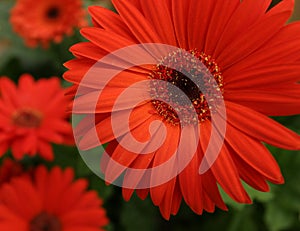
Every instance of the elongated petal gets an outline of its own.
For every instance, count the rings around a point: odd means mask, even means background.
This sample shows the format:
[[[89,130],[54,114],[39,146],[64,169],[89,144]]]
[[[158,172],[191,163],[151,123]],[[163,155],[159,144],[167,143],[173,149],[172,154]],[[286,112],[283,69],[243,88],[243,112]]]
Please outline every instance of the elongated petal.
[[[300,79],[299,75],[300,69],[300,64],[294,64],[274,65],[265,65],[262,67],[256,67],[236,73],[232,73],[223,77],[226,79],[226,90],[235,90],[248,89],[254,90],[261,89],[270,88],[278,86],[282,84],[295,83]]]
[[[177,45],[177,43],[172,20],[171,13],[168,8],[168,1],[167,1],[145,0],[147,1],[141,1],[140,8],[141,6],[141,10],[145,16],[145,17],[151,24],[157,33],[159,37],[163,43],[168,44],[175,46]],[[180,2],[178,1],[177,0],[176,5]]]
[[[132,129],[142,124],[146,121],[150,119],[152,115],[147,112],[152,109],[152,105],[145,104],[143,106],[135,108],[131,113],[133,114],[130,121],[127,121],[127,117],[126,113],[128,113],[132,110],[126,111],[118,111],[114,113],[113,122],[111,116],[103,120],[96,125],[95,128],[88,131],[80,141],[79,148],[83,150],[93,148],[99,146],[99,139],[103,145],[104,144],[117,138],[127,133]],[[112,123],[120,125],[117,128],[117,133],[113,130]],[[105,128],[105,132],[103,132],[102,128]],[[96,129],[97,133],[96,135],[94,129]]]
[[[114,0],[113,3],[125,23],[140,43],[160,43],[162,42],[158,37],[155,31],[152,27],[150,23],[146,21],[144,17],[131,3],[132,2],[121,0]],[[130,14],[127,13],[130,12]]]
[[[230,102],[226,102],[227,112],[227,116],[228,122],[238,129],[252,137],[259,140],[278,147],[286,149],[296,150],[300,150],[300,136],[276,122],[260,113],[240,105]]]
[[[221,1],[213,1],[207,0],[209,1],[205,1],[205,5],[211,5],[211,9],[212,11],[210,17],[208,17],[209,13],[209,11],[204,12],[201,9],[201,15],[203,23],[208,22],[207,24],[208,28],[205,35],[202,37],[206,37],[204,49],[205,53],[213,55],[216,47],[220,41],[220,37],[224,32],[224,30],[226,26],[231,18],[233,14],[237,9],[240,3],[241,4],[239,0],[235,0],[229,1],[225,4]],[[195,6],[191,4],[191,6],[192,14],[195,10],[194,8]],[[260,3],[256,5],[258,6],[256,7],[261,7],[257,5],[261,4]],[[197,2],[201,2],[203,1],[199,1]],[[263,2],[265,1],[260,1]],[[204,17],[206,16],[207,18]],[[192,46],[191,49],[193,48]]]
[[[281,89],[271,89],[273,88],[267,89],[263,90],[254,90],[236,91],[233,93],[228,92],[225,96],[227,100],[237,103],[251,109],[270,116],[282,116],[300,114],[300,101],[299,94],[295,93],[290,90],[280,92]],[[300,87],[298,91],[299,93]]]
[[[238,171],[225,145],[224,145],[217,159],[211,169],[217,181],[220,185],[230,197],[238,202],[243,203],[251,203],[251,200],[241,183],[240,178],[238,174]]]
[[[273,182],[282,183],[283,179],[278,165],[276,161],[266,147],[259,141],[249,137],[228,124],[227,129],[228,134],[231,134],[226,136],[226,140],[227,140],[229,144],[238,156],[243,160],[251,167],[264,176],[265,178],[272,179]]]
[[[173,157],[176,157],[177,153],[176,153],[180,137],[180,131],[179,127],[177,127],[167,126],[167,136],[165,141],[163,145],[157,151],[154,158],[153,165],[154,167],[163,165]],[[166,191],[168,186],[168,183],[151,188],[150,193],[152,199],[154,204],[157,205],[161,204]],[[177,175],[171,176],[172,173],[171,168],[172,167],[174,167],[175,170],[178,166],[173,161],[167,165],[171,167],[169,167],[166,167],[171,170],[169,171],[165,171],[166,168],[159,168],[155,170],[155,174],[153,173],[152,177],[152,181],[153,183],[157,182],[157,178],[160,176],[165,176],[162,178],[172,178],[176,176]],[[175,166],[171,166],[173,162]],[[164,155],[159,154],[164,152]],[[176,159],[173,160],[176,161]]]
[[[128,29],[126,25],[121,19],[119,15],[103,7],[93,6],[88,8],[89,11],[94,21],[100,26],[107,31],[112,31],[110,32],[118,31],[118,34],[125,38],[135,39],[134,38],[132,34]]]
[[[254,26],[250,28],[247,32],[243,34],[232,42],[225,48],[223,52],[219,54],[217,59],[221,65],[225,68],[232,65],[242,59],[246,57],[254,51],[261,45],[263,44],[269,39],[277,33],[291,15],[291,10],[286,12],[282,12],[277,15],[271,15],[273,16],[266,17]],[[258,30],[261,33],[257,33]],[[238,47],[240,49],[234,49]]]
[[[250,0],[243,0],[239,5],[232,15],[229,21],[224,29],[224,33],[219,37],[218,42],[214,55],[218,57],[221,52],[226,49],[227,46],[236,38],[249,29],[249,27],[261,19],[265,13],[271,2],[271,0],[267,0],[257,1],[254,2]]]

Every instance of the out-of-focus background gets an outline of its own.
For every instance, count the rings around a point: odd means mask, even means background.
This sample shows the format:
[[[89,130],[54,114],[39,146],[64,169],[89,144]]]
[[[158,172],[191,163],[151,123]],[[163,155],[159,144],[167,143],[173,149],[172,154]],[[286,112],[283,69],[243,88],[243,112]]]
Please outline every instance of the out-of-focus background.
[[[184,203],[176,217],[171,217],[170,221],[165,221],[161,216],[157,207],[155,207],[149,198],[143,202],[134,195],[130,202],[125,202],[122,198],[121,188],[111,186],[107,186],[87,168],[78,153],[76,147],[54,145],[55,159],[53,163],[49,163],[37,157],[32,159],[26,157],[21,164],[27,165],[42,164],[49,166],[56,165],[64,167],[69,166],[75,169],[76,176],[88,179],[91,189],[96,190],[104,201],[104,206],[111,222],[106,229],[118,231],[122,230],[135,231],[161,231],[165,230],[178,231],[185,230],[194,231],[202,230],[254,231],[300,231],[300,152],[282,150],[272,147],[268,147],[279,163],[286,181],[284,185],[271,185],[271,193],[262,193],[247,187],[248,192],[254,200],[253,205],[243,205],[235,203],[224,194],[224,199],[229,206],[229,212],[218,210],[213,214],[205,213],[200,216],[193,213]],[[27,47],[19,36],[13,32],[9,19],[11,8],[15,5],[15,0],[0,0],[0,76],[7,76],[16,82],[21,74],[29,73],[37,79],[43,77],[57,76],[61,77],[66,70],[62,64],[73,58],[69,50],[70,46],[84,40],[76,29],[72,36],[63,38],[61,43],[50,45],[47,50],[40,47],[32,48]],[[276,120],[300,134],[300,116],[275,118]],[[112,6],[109,0],[83,0],[85,9],[90,5],[101,5],[112,10]],[[300,20],[300,0],[296,0],[296,9],[291,21]],[[9,151],[0,161],[7,157],[12,157]],[[68,83],[61,79],[62,85],[68,87]],[[274,4],[280,1],[276,0]]]
[[[291,19],[291,21],[300,20],[300,2],[299,0],[295,0],[295,11]]]

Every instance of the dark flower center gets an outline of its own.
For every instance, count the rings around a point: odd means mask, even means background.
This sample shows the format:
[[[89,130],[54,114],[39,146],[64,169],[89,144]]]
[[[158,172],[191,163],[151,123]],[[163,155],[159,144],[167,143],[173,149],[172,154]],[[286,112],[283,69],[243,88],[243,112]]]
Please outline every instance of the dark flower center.
[[[43,212],[38,215],[30,222],[30,226],[29,231],[62,231],[61,224],[57,217],[56,217],[45,212]]]
[[[42,114],[39,112],[32,109],[23,109],[18,111],[13,115],[13,116],[12,120],[14,125],[21,127],[33,128],[38,127],[41,125],[42,119]]]
[[[173,76],[171,82],[171,83],[183,91],[183,92],[192,102],[198,99],[200,92],[196,84],[189,78],[182,73],[177,71],[175,71],[173,72]],[[182,96],[184,95],[177,95],[175,91],[174,93],[172,90],[173,89],[169,87],[168,90],[170,95],[173,95],[173,99],[179,104],[181,104],[183,105],[187,103]]]
[[[162,81],[153,83],[150,88],[150,93],[153,98],[152,103],[158,114],[164,117],[169,122],[174,125],[179,124],[181,118],[182,125],[193,124],[204,121],[211,118],[211,114],[217,106],[221,94],[216,94],[216,91],[223,93],[223,78],[220,69],[214,60],[209,56],[202,52],[195,50],[190,50],[188,53],[181,50],[170,54],[161,61],[161,63],[156,66],[150,77],[153,79],[162,80]],[[209,96],[210,102],[208,103],[201,89]],[[201,61],[200,65],[195,62],[195,58]],[[178,87],[181,92],[173,88],[172,85]],[[164,102],[155,99],[163,97]],[[171,68],[169,67],[176,67],[176,70]],[[180,112],[180,120],[178,115]],[[196,110],[197,115],[194,114]]]
[[[54,6],[53,6],[49,8],[48,8],[46,12],[46,14],[47,18],[51,19],[55,19],[58,18],[58,17],[60,13],[60,11],[58,7]]]

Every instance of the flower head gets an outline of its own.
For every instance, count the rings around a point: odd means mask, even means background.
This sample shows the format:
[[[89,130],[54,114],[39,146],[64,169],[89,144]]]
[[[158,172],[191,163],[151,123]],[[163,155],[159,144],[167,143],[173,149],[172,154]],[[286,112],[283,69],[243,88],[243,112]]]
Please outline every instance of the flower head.
[[[18,87],[8,78],[4,77],[0,78],[0,155],[2,155],[11,147],[13,156],[17,159],[22,159],[27,153],[30,157],[38,154],[48,160],[53,160],[53,151],[50,143],[65,144],[73,144],[73,135],[71,126],[67,119],[66,109],[69,102],[64,96],[65,92],[61,87],[59,78],[55,77],[48,79],[41,79],[35,82],[32,76],[28,74],[25,74],[20,77]]]
[[[94,191],[86,191],[87,185],[87,181],[83,179],[73,181],[74,177],[74,173],[72,169],[61,170],[58,166],[48,172],[43,165],[35,170],[33,179],[27,178],[16,178],[9,183],[4,185],[0,190],[0,229],[4,231],[39,231],[43,230],[54,231],[67,231],[103,230],[102,227],[108,224],[108,220],[105,213],[105,210],[101,207],[102,201]]]
[[[63,36],[72,34],[74,27],[79,27],[84,25],[84,12],[81,0],[68,0],[64,1],[54,0],[42,0],[37,2],[33,0],[18,0],[12,10],[10,20],[12,24],[14,31],[24,38],[27,45],[33,47],[40,44],[44,47],[47,47],[52,40],[56,43],[61,42]]]
[[[112,183],[122,175],[123,196],[128,201],[134,190],[143,199],[149,194],[166,219],[178,212],[182,198],[195,213],[200,214],[204,211],[213,212],[216,207],[227,210],[219,192],[218,185],[234,200],[241,203],[252,203],[242,184],[242,180],[259,191],[269,191],[268,181],[279,185],[284,181],[278,165],[264,143],[286,149],[300,150],[300,136],[267,117],[300,114],[299,57],[300,47],[299,38],[300,22],[285,25],[293,10],[293,0],[284,0],[269,10],[271,0],[232,0],[228,1],[200,0],[171,1],[139,0],[130,1],[113,0],[117,14],[100,7],[89,8],[95,27],[82,29],[82,33],[90,42],[80,43],[70,48],[77,58],[65,64],[70,70],[63,76],[81,90],[74,101],[74,114],[81,113],[88,115],[77,125],[78,142],[80,149],[87,150],[105,143],[109,143],[106,149],[107,155],[101,158],[101,169],[107,182]],[[87,121],[95,115],[96,128]],[[158,180],[162,180],[161,184],[152,184]],[[106,77],[112,73],[117,73],[111,78]],[[222,103],[226,110],[222,112]],[[93,136],[95,130],[98,137]]]

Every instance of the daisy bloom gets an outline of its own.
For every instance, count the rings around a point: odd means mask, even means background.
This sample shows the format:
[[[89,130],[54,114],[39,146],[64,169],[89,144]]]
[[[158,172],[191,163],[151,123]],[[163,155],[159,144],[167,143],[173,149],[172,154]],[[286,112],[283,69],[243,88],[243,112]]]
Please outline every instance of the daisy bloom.
[[[82,135],[79,145],[80,149],[87,150],[96,146],[97,142],[90,137],[91,131],[96,129],[98,137],[102,144],[109,143],[105,150],[110,158],[101,158],[101,166],[105,179],[109,184],[122,175],[123,196],[128,201],[135,189],[128,186],[128,182],[136,185],[136,193],[143,200],[148,194],[166,219],[178,212],[182,199],[195,213],[200,214],[204,211],[213,212],[216,207],[227,210],[219,191],[218,185],[234,200],[241,203],[251,203],[251,199],[243,187],[242,181],[260,191],[269,191],[268,182],[281,184],[285,181],[275,160],[263,143],[285,149],[300,150],[300,136],[268,117],[300,114],[300,89],[297,83],[300,79],[299,53],[300,49],[300,23],[285,24],[293,12],[294,0],[284,0],[270,9],[271,0],[232,0],[228,1],[206,0],[166,0],[162,1],[150,0],[113,0],[117,13],[100,7],[89,7],[95,27],[81,29],[81,33],[89,42],[76,44],[70,49],[77,58],[65,64],[70,69],[63,77],[74,84],[74,92],[80,85],[87,73],[94,72],[94,79],[82,86],[85,90],[75,99],[81,107],[74,110],[73,114],[82,113],[87,115],[78,125],[78,134]],[[102,63],[103,69],[93,68],[98,61],[122,49],[141,44],[148,50],[147,44],[161,44],[179,48],[178,51],[167,53],[162,49],[157,49],[150,55],[157,56],[161,53],[160,62],[154,65],[133,66],[127,70],[119,70],[135,57],[139,58],[139,53],[127,52],[128,59],[117,55],[114,62]],[[217,156],[207,171],[198,171],[208,148],[219,142],[212,134],[214,127],[212,117],[219,114],[219,105],[223,101],[227,112],[219,117],[225,120],[226,130],[220,150],[216,150]],[[153,181],[152,176],[134,175],[132,169],[153,169],[171,160],[175,156],[173,164],[162,170],[159,176],[163,177],[174,169],[177,175],[159,185],[151,185],[147,188],[139,187],[144,181]],[[118,108],[114,107],[120,96],[124,96],[127,90],[135,87],[136,94],[123,99]],[[195,149],[185,169],[175,170],[192,149]],[[97,90],[101,92],[94,112],[88,107],[93,97],[97,96]],[[128,103],[145,95],[152,97],[130,108]],[[137,83],[151,80],[164,81],[166,85],[145,84],[138,87]],[[117,74],[106,84],[104,80],[105,73],[109,73],[113,70],[118,70]],[[179,88],[190,102],[182,101],[174,87]],[[92,128],[86,121],[95,114],[96,128]],[[157,149],[144,153],[145,149],[164,140]],[[162,95],[170,99],[171,107],[164,101],[154,98]],[[208,95],[219,98],[220,102],[207,100]],[[190,108],[196,111],[196,117],[188,117]],[[195,60],[201,63],[203,67],[194,65]],[[162,130],[166,132],[164,139],[160,136]],[[149,146],[139,145],[137,141],[143,144],[148,142]],[[114,162],[119,163],[122,167],[117,168]],[[207,91],[209,95],[203,93],[202,89]],[[212,87],[213,81],[216,87]]]
[[[60,85],[60,80],[57,76],[49,79],[41,79],[35,82],[32,76],[28,74],[25,74],[20,77],[18,86],[15,85],[13,81],[6,77],[0,78],[0,156],[4,154],[11,146],[12,155],[18,160],[23,158],[25,154],[32,156],[39,155],[47,160],[53,160],[53,151],[50,143],[63,144],[74,144],[71,125],[68,120],[68,116],[66,112],[69,101],[65,97],[65,91]]]
[[[58,43],[62,41],[63,36],[72,34],[74,27],[80,27],[86,24],[84,17],[85,13],[83,8],[83,4],[81,0],[67,0],[63,1],[57,0],[42,0],[37,2],[33,0],[17,0],[15,6],[11,9],[10,21],[14,31],[22,37],[25,41],[27,46],[34,47],[40,44],[44,47],[48,47],[51,41]]]
[[[44,166],[40,166],[35,171],[33,179],[27,178],[17,178],[11,181],[11,183],[4,185],[0,190],[0,229],[4,231],[96,231],[103,230],[103,227],[108,224],[108,220],[106,216],[105,211],[101,206],[102,202],[95,191],[86,191],[88,182],[84,179],[74,180],[74,173],[72,169],[63,170],[58,167],[54,167],[49,173]]]
[[[22,165],[20,163],[13,160],[9,158],[5,158],[2,162],[1,166],[0,167],[0,188],[3,184],[8,183],[9,183],[13,178],[21,176],[24,172]]]

